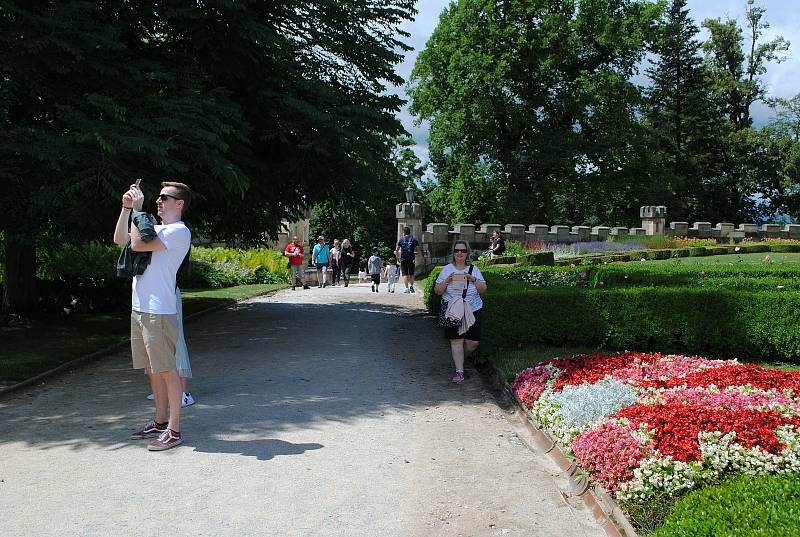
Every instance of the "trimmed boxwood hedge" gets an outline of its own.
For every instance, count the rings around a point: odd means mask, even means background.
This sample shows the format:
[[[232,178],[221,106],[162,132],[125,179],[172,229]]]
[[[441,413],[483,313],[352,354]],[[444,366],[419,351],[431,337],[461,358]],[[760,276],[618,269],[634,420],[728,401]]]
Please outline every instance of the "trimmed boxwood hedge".
[[[720,485],[707,487],[689,494],[678,501],[673,512],[665,521],[664,526],[655,532],[654,537],[705,537],[720,536],[755,537],[795,537],[800,535],[800,474],[789,475],[741,476]]]
[[[643,287],[635,288],[532,288],[521,282],[512,281],[486,274],[490,289],[483,297],[486,310],[484,317],[484,339],[488,346],[504,348],[534,343],[559,345],[569,343],[603,345],[613,348],[699,353],[712,356],[773,358],[800,362],[800,294],[777,291],[749,291],[724,289]]]

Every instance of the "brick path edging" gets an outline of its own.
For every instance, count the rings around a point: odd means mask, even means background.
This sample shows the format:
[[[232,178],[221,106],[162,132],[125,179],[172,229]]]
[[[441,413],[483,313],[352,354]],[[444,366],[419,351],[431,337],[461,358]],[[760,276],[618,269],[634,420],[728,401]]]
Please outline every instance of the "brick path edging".
[[[576,477],[579,466],[575,463],[568,460],[560,446],[539,424],[535,422],[516,395],[510,385],[491,361],[489,361],[496,381],[509,400],[514,402],[516,415],[524,425],[535,447],[542,450],[549,455],[559,468],[567,474],[572,494],[578,496],[591,511],[597,521],[609,537],[638,537],[637,533],[632,525],[620,507],[608,493],[598,485],[592,486],[588,477]]]
[[[130,344],[130,337],[119,342],[112,344],[95,352],[79,357],[23,381],[4,388],[0,388],[0,398],[12,393],[41,382],[60,373],[74,369],[84,364],[98,359],[112,352],[122,348]],[[184,317],[184,322],[192,321],[202,316],[237,304],[243,301],[262,296],[266,296],[281,290],[282,288],[271,290],[241,299],[216,305],[193,313]]]

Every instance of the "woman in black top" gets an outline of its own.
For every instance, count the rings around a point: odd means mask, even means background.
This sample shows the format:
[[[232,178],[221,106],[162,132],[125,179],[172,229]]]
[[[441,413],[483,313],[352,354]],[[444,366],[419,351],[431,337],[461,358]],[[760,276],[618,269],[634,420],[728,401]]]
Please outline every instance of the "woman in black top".
[[[344,278],[344,285],[346,288],[349,284],[351,270],[355,255],[355,253],[349,239],[344,239],[341,246],[341,252],[340,261],[341,273]]]
[[[505,248],[504,241],[501,235],[500,231],[495,230],[492,234],[492,239],[490,247],[490,257],[494,258],[500,256],[505,252]]]

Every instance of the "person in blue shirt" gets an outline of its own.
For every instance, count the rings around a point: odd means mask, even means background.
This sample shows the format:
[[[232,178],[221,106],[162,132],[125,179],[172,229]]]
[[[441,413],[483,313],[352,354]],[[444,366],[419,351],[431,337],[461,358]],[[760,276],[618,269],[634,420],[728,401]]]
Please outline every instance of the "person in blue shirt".
[[[416,238],[412,236],[410,227],[406,226],[403,230],[403,236],[398,240],[395,251],[396,256],[400,259],[400,266],[405,288],[404,293],[414,293],[415,265],[416,255],[421,253],[424,264],[425,258],[423,253],[422,255],[420,244]]]
[[[318,277],[318,287],[322,288],[326,286],[326,272],[329,265],[329,259],[330,249],[328,244],[326,244],[324,236],[318,236],[318,242],[314,247],[312,253],[312,262],[316,268]]]

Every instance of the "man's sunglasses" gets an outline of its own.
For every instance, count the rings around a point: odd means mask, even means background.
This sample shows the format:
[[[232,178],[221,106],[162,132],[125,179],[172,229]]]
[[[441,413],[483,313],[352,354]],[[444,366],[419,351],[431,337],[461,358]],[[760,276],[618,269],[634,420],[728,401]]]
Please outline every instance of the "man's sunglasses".
[[[467,253],[468,251],[467,249],[463,249],[457,248],[452,251],[455,253]]]
[[[168,194],[162,193],[155,198],[160,201],[164,202],[165,201],[169,198],[171,198],[175,200],[180,200],[183,198],[176,197]]]

